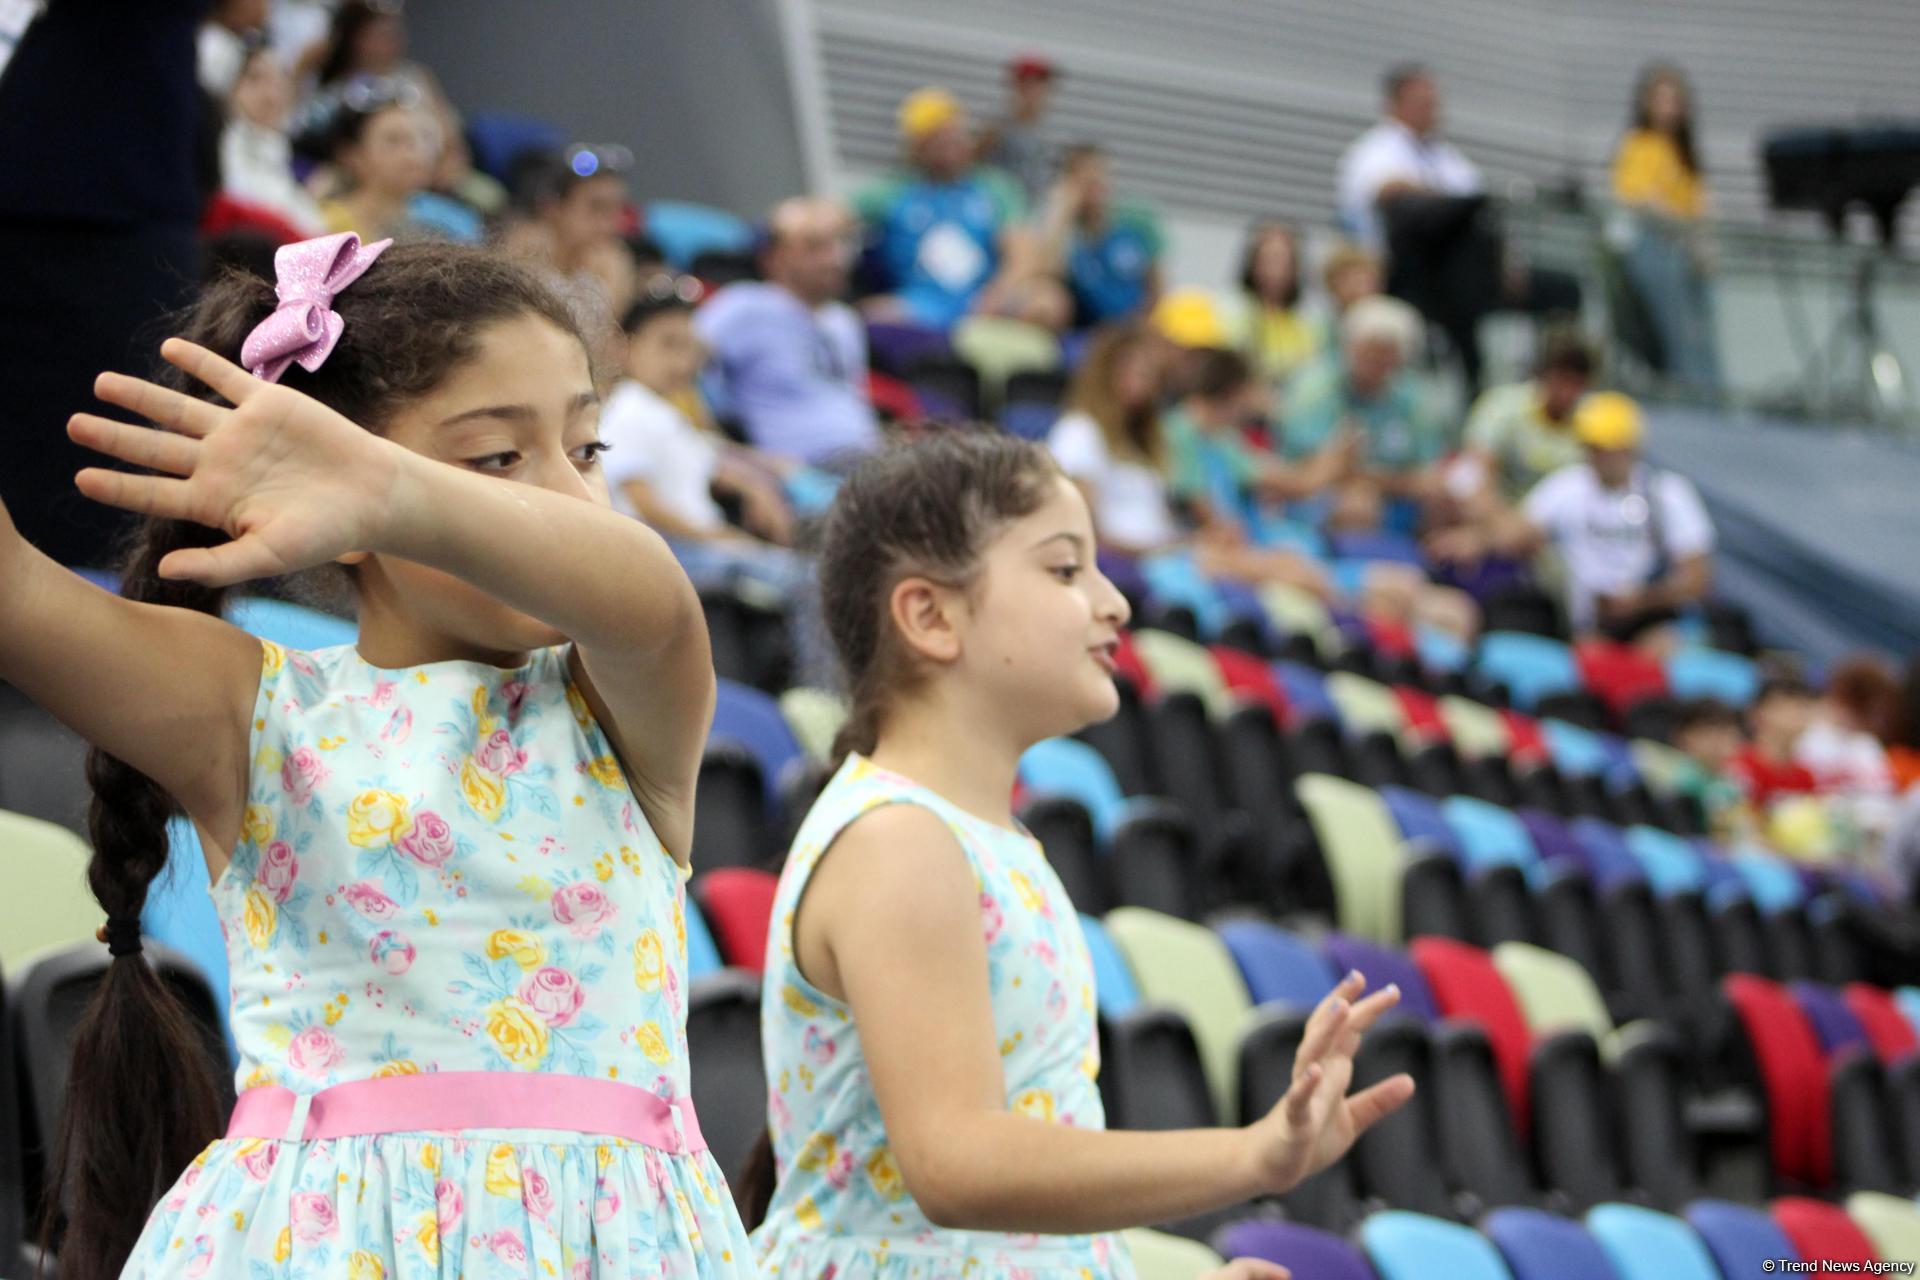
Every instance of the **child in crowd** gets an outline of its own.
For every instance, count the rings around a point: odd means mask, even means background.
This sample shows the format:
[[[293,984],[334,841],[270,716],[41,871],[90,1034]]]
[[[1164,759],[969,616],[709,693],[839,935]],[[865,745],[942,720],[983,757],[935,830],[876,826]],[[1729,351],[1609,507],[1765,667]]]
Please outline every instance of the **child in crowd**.
[[[829,517],[820,564],[825,611],[853,695],[838,770],[798,832],[773,906],[762,1020],[776,1186],[755,1246],[765,1274],[788,1276],[1130,1277],[1133,1267],[1112,1230],[1194,1214],[1285,1190],[1341,1157],[1357,1135],[1410,1097],[1412,1080],[1398,1075],[1348,1097],[1354,1055],[1364,1031],[1398,999],[1391,987],[1360,1000],[1363,979],[1350,974],[1311,1016],[1288,1093],[1272,1112],[1243,1128],[1174,1132],[1103,1132],[1092,966],[1073,908],[1039,846],[1009,813],[1018,760],[1027,747],[1115,713],[1114,648],[1128,605],[1095,566],[1094,529],[1084,500],[1042,448],[1004,435],[955,431],[878,454],[850,476]]]
[[[1752,834],[1752,818],[1742,786],[1729,775],[1733,762],[1746,745],[1739,715],[1725,704],[1711,697],[1689,700],[1681,706],[1673,730],[1673,745],[1687,757],[1688,765],[1677,780],[1678,791],[1699,801],[1714,837],[1731,840]]]
[[[695,779],[716,695],[701,608],[662,538],[609,510],[588,354],[566,306],[524,269],[475,249],[361,243],[348,232],[282,248],[277,282],[232,275],[210,288],[165,356],[193,394],[107,373],[96,392],[161,430],[76,414],[73,437],[143,471],[85,470],[77,482],[89,497],[146,514],[119,599],[69,573],[22,541],[0,510],[0,574],[10,605],[0,626],[0,674],[94,742],[91,883],[114,961],[75,1038],[68,1120],[49,1185],[67,1188],[63,1276],[373,1277],[496,1269],[502,1274],[749,1276],[747,1241],[691,1110],[684,1031],[684,892]],[[166,858],[166,818],[182,810],[198,831],[227,938],[240,1098],[229,1123],[216,1114],[215,1081],[186,1013],[139,955],[141,907]],[[225,588],[247,579],[307,572],[345,576],[359,603],[358,643],[304,653],[260,643],[219,617]]]

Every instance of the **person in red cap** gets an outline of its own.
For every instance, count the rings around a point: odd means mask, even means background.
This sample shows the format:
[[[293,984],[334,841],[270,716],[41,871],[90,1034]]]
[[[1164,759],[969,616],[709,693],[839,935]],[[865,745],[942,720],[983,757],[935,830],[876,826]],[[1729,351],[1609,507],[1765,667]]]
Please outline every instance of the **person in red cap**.
[[[1008,66],[1010,97],[1007,116],[987,126],[981,137],[981,159],[1012,174],[1025,190],[1029,208],[1039,210],[1057,175],[1060,163],[1057,147],[1042,135],[1042,121],[1050,106],[1059,76],[1058,67],[1042,55],[1028,54],[1013,59]]]

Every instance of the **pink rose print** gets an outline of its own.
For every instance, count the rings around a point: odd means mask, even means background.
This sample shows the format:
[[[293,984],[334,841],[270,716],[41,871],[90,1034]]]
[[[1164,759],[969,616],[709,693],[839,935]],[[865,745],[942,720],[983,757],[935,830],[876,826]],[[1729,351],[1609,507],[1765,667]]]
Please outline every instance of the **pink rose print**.
[[[196,1238],[194,1243],[195,1253],[188,1265],[186,1274],[190,1277],[198,1277],[206,1275],[210,1269],[214,1259],[214,1248],[209,1238],[203,1235]]]
[[[288,652],[287,661],[296,671],[309,676],[314,676],[318,674],[317,669],[306,655],[296,652]]]
[[[544,1221],[548,1218],[553,1208],[553,1203],[550,1185],[543,1175],[533,1169],[523,1169],[521,1177],[523,1205],[533,1216]]]
[[[509,776],[524,769],[528,758],[525,750],[516,750],[507,731],[503,729],[496,729],[474,752],[475,761],[482,768],[500,777]]]
[[[291,1199],[290,1221],[293,1238],[309,1244],[338,1235],[338,1222],[333,1198],[320,1192],[304,1192],[294,1194]]]
[[[408,971],[416,958],[416,948],[405,935],[392,930],[385,930],[376,935],[370,943],[370,957],[372,962],[391,975],[398,976]]]
[[[263,891],[276,902],[285,903],[292,893],[299,870],[299,863],[290,846],[284,841],[276,840],[269,844],[263,854],[256,879]]]
[[[382,740],[398,744],[404,743],[410,735],[413,719],[411,711],[404,706],[394,711],[379,735]]]
[[[358,882],[345,888],[344,895],[349,905],[367,919],[376,922],[385,922],[393,918],[398,911],[398,904],[371,882]]]
[[[619,1211],[622,1202],[617,1193],[609,1191],[597,1199],[594,1208],[594,1219],[596,1223],[603,1225],[613,1220]]]
[[[515,680],[504,683],[499,691],[511,717],[517,714],[529,691],[530,687],[526,681]]]
[[[459,1224],[463,1211],[463,1198],[458,1186],[449,1180],[441,1180],[436,1187],[436,1208],[439,1233],[444,1237],[451,1234]]]
[[[281,774],[282,787],[295,806],[303,807],[309,803],[317,787],[331,776],[331,771],[325,766],[319,753],[311,747],[300,747],[284,759]]]
[[[823,1066],[831,1062],[837,1051],[837,1044],[832,1038],[822,1035],[817,1025],[808,1025],[803,1036],[803,1051],[809,1059]]]
[[[388,680],[381,680],[376,682],[372,693],[367,700],[370,706],[377,708],[383,708],[392,704],[397,686],[396,682]]]
[[[546,966],[531,974],[519,989],[519,998],[550,1026],[559,1027],[572,1021],[583,1005],[585,994],[574,975],[558,967]]]
[[[522,1240],[515,1232],[503,1228],[487,1239],[487,1246],[499,1259],[511,1265],[519,1265],[525,1262],[528,1256],[526,1248]]]
[[[392,843],[397,850],[424,866],[436,869],[444,865],[454,852],[454,840],[451,828],[444,818],[431,810],[423,810],[414,816],[411,826]]]
[[[240,1159],[241,1166],[249,1178],[257,1182],[266,1182],[277,1157],[278,1145],[274,1143],[263,1143],[248,1150]]]
[[[1004,915],[996,899],[989,894],[981,893],[980,904],[983,922],[985,941],[990,944],[998,937],[1004,925]]]
[[[345,1052],[324,1027],[313,1024],[294,1036],[287,1052],[287,1062],[292,1069],[317,1080],[325,1078],[331,1069],[345,1060]]]
[[[616,911],[614,903],[593,883],[580,882],[565,886],[555,892],[552,901],[552,912],[557,922],[568,926],[576,936],[586,938],[596,936],[604,923],[612,918]]]
[[[592,1268],[588,1259],[576,1259],[570,1273],[570,1280],[590,1280],[592,1273]]]

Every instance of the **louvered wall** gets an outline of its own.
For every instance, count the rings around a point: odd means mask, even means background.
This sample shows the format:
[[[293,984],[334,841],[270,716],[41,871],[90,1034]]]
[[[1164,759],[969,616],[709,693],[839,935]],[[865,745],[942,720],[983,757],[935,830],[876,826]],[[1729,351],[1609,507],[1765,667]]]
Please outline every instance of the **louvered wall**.
[[[1444,87],[1450,133],[1501,188],[1514,179],[1556,185],[1577,174],[1591,192],[1604,189],[1605,163],[1622,126],[1632,80],[1641,64],[1655,55],[1680,62],[1693,75],[1702,110],[1704,150],[1721,213],[1746,222],[1765,216],[1754,143],[1769,126],[1800,121],[1845,121],[1868,115],[1920,117],[1920,1],[1908,0],[1325,0],[811,0],[834,149],[842,173],[880,168],[894,157],[893,111],[903,93],[925,83],[945,83],[978,108],[998,108],[1004,59],[1020,49],[1043,49],[1069,69],[1054,128],[1062,139],[1095,138],[1109,146],[1122,185],[1173,210],[1236,219],[1269,211],[1319,223],[1331,217],[1333,173],[1341,150],[1376,115],[1378,73],[1390,63],[1415,57],[1435,67]]]

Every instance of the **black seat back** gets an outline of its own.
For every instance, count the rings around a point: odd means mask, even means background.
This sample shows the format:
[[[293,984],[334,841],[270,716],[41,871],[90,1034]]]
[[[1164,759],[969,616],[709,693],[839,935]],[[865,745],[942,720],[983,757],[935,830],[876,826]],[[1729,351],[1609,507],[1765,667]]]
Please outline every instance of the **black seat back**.
[[[767,1091],[761,1048],[759,976],[740,969],[728,969],[704,975],[691,984],[688,996],[687,1031],[692,1099],[708,1146],[728,1179],[738,1179],[748,1154],[767,1129]]]
[[[1109,1128],[1159,1130],[1213,1127],[1219,1122],[1192,1032],[1182,1015],[1166,1007],[1146,1006],[1115,1019],[1101,1021],[1102,1065],[1099,1082]]]
[[[1452,1189],[1465,1199],[1475,1217],[1480,1209],[1533,1203],[1536,1196],[1527,1165],[1516,1140],[1508,1100],[1501,1086],[1490,1044],[1480,1027],[1456,1023],[1443,1024],[1433,1036],[1435,1088],[1441,1155]]]
[[[1568,1032],[1550,1036],[1536,1045],[1532,1061],[1531,1094],[1533,1121],[1531,1140],[1544,1187],[1565,1197],[1569,1207],[1580,1212],[1604,1202],[1619,1200],[1622,1190],[1615,1146],[1617,1115],[1611,1077],[1602,1066],[1595,1043],[1585,1032]]]
[[[1829,1095],[1833,1170],[1836,1183],[1843,1188],[1872,1190],[1903,1194],[1911,1191],[1903,1152],[1899,1148],[1896,1117],[1881,1064],[1867,1049],[1857,1047],[1842,1051],[1829,1061]]]
[[[1021,823],[1039,841],[1053,870],[1059,878],[1076,910],[1098,917],[1112,906],[1106,856],[1098,847],[1091,818],[1080,802],[1063,796],[1043,796],[1025,805],[1019,815]]]
[[[720,867],[765,865],[778,857],[774,824],[767,811],[766,793],[758,758],[740,743],[723,740],[709,743],[703,755],[696,789],[692,863],[704,870]]]
[[[1296,1056],[1304,1031],[1307,1012],[1272,1004],[1257,1011],[1240,1041],[1238,1057],[1240,1118],[1246,1124],[1266,1114],[1284,1096],[1290,1085]],[[1354,1188],[1351,1160],[1341,1160],[1303,1182],[1280,1198],[1288,1219],[1342,1233],[1361,1218],[1363,1210]]]
[[[1205,911],[1206,897],[1198,865],[1196,837],[1190,823],[1177,807],[1166,801],[1147,801],[1137,806],[1133,815],[1121,823],[1113,835],[1109,853],[1113,894],[1115,904],[1146,907],[1196,922]]]
[[[1349,1157],[1360,1194],[1400,1209],[1442,1217],[1455,1217],[1455,1206],[1444,1174],[1432,1052],[1427,1028],[1413,1018],[1395,1016],[1380,1022],[1368,1033],[1355,1057],[1353,1088],[1359,1091],[1405,1071],[1415,1080],[1416,1092],[1407,1104],[1360,1136]]]
[[[1130,681],[1121,679],[1114,682],[1120,696],[1119,709],[1113,717],[1082,729],[1076,736],[1094,747],[1107,762],[1124,794],[1131,796],[1158,794],[1157,771],[1151,735],[1139,697]]]

